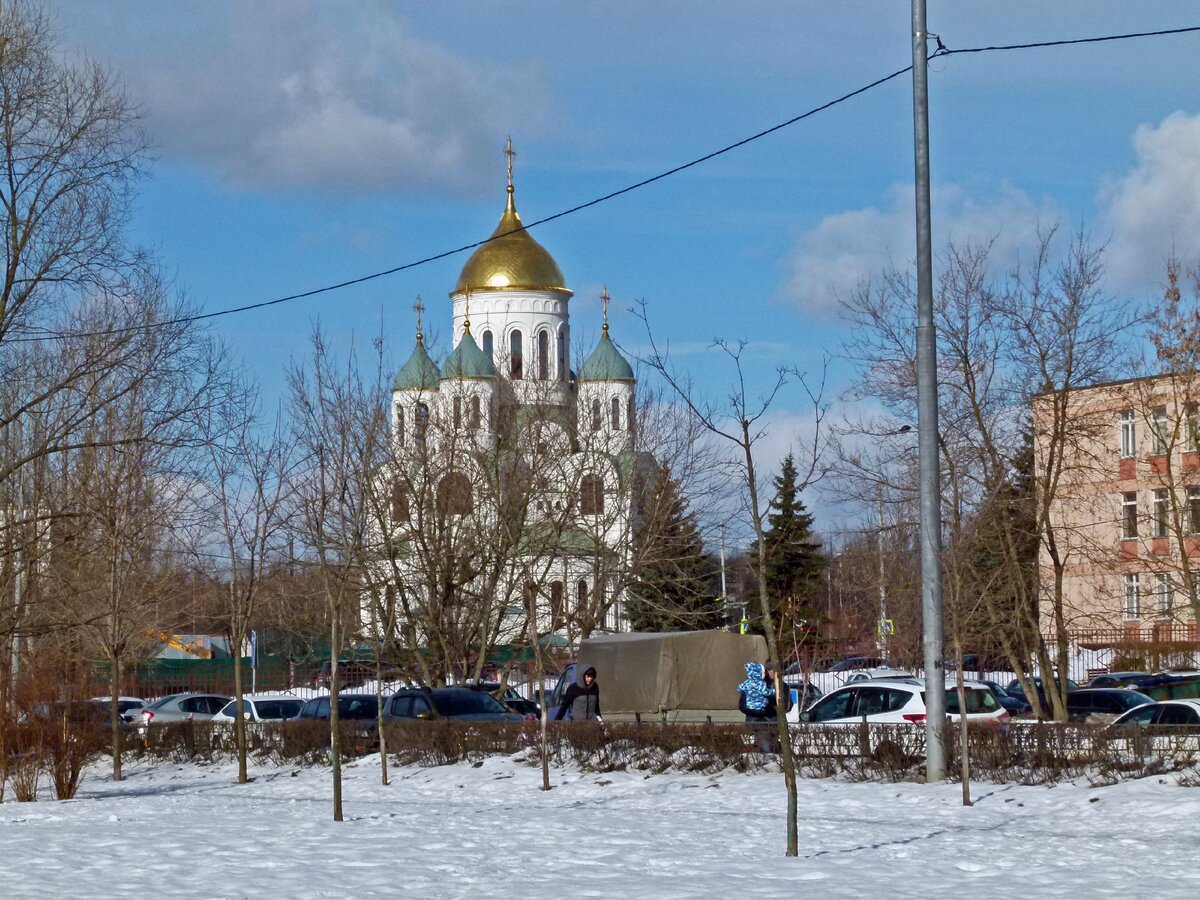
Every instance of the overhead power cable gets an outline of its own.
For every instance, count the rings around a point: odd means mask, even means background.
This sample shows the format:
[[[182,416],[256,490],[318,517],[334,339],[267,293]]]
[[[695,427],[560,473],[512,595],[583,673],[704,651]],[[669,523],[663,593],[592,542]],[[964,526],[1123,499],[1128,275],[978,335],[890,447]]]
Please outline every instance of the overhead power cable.
[[[525,224],[519,228],[437,253],[377,272],[321,287],[268,300],[225,309],[168,319],[148,324],[87,332],[58,333],[44,328],[40,336],[10,338],[9,342],[30,342],[55,337],[100,337],[199,321],[262,309],[335,291],[412,269],[471,250],[515,232],[530,229],[571,215],[658,182],[747,145],[865,93],[911,71],[910,64],[793,117],[721,148],[619,189]],[[955,55],[1023,50],[1108,42],[1200,32],[1200,26],[1050,41],[951,49],[944,46],[941,37],[936,35],[938,49],[930,55],[930,59]]]

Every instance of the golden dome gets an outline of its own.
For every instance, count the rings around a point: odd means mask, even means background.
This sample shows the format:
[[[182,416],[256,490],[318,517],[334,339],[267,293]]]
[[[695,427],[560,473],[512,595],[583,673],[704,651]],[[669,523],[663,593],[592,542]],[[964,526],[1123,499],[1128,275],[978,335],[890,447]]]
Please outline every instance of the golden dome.
[[[476,249],[464,266],[451,296],[468,291],[501,290],[554,290],[568,292],[561,270],[547,251],[523,229],[520,218],[516,211],[513,196],[513,186],[509,183],[506,208],[490,239]]]

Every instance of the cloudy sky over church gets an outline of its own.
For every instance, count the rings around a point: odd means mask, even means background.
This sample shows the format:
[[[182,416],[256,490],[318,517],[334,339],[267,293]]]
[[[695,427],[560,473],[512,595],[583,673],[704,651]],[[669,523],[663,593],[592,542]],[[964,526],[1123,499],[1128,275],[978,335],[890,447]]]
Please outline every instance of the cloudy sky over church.
[[[137,205],[134,234],[158,251],[179,288],[205,311],[243,305],[357,278],[480,240],[489,234],[505,201],[504,141],[512,135],[519,208],[527,223],[625,187],[805,112],[910,64],[909,4],[872,2],[604,3],[164,2],[93,3],[53,2],[67,45],[115,67],[143,108],[157,156]],[[723,390],[704,354],[713,337],[748,338],[763,372],[787,363],[811,370],[841,346],[838,294],[912,256],[911,79],[906,75],[708,163],[536,229],[533,235],[553,253],[571,289],[575,352],[590,350],[600,333],[600,286],[612,293],[613,338],[633,356],[646,344],[643,327],[626,309],[644,298],[656,330],[714,394]],[[1107,289],[1118,298],[1141,299],[1161,291],[1163,259],[1173,251],[1195,262],[1200,251],[1200,33],[1110,43],[950,56],[930,63],[934,240],[991,240],[996,260],[1007,265],[1029,251],[1039,225],[1083,229],[1107,247]],[[450,351],[450,294],[466,253],[336,292],[214,322],[271,389],[289,355],[302,355],[312,323],[366,343],[382,329],[398,366],[411,350],[416,294],[425,297],[430,348],[443,356]],[[931,2],[928,26],[951,50],[1200,25],[1195,2]]]

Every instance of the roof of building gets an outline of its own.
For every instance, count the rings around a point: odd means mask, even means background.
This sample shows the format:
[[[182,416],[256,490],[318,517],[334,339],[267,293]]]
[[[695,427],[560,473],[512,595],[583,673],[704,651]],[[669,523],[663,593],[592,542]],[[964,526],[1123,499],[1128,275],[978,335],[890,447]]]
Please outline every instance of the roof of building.
[[[479,347],[467,327],[457,346],[444,363],[442,373],[443,379],[459,379],[492,378],[496,377],[496,370],[493,362]]]
[[[397,374],[393,383],[393,390],[438,390],[441,374],[424,347],[423,341],[419,335],[417,343],[411,356]]]
[[[620,353],[605,330],[595,349],[583,364],[579,373],[579,380],[586,382],[606,381],[625,382],[635,382],[634,373],[630,365]]]
[[[498,225],[487,242],[477,248],[463,267],[452,295],[471,291],[512,290],[550,290],[570,292],[566,287],[563,274],[550,254],[525,229],[515,208],[512,185],[510,183],[506,207]]]

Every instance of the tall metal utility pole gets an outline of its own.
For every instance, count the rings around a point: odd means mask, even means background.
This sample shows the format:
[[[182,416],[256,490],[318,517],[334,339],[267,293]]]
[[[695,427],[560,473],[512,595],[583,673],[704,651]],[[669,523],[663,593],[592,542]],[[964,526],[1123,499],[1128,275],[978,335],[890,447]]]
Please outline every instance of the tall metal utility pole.
[[[887,595],[884,550],[884,489],[882,482],[877,486],[877,503],[878,519],[877,544],[879,584],[878,588],[879,598],[877,647],[883,664],[890,664],[889,645],[889,624],[887,610]]]
[[[912,38],[917,278],[917,369],[919,478],[924,666],[926,689],[926,778],[930,782],[946,779],[945,708],[941,568],[940,466],[938,452],[938,424],[936,334],[933,315],[928,111],[926,0],[912,0]]]

